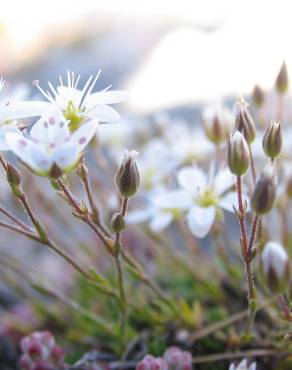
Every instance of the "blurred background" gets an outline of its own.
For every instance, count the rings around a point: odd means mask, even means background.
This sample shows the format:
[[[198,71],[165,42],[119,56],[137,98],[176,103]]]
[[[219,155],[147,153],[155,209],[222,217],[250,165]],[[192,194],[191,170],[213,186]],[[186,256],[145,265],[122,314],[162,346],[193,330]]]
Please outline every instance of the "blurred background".
[[[70,69],[82,74],[83,80],[101,68],[102,72],[97,88],[103,88],[111,84],[116,88],[123,88],[129,90],[131,94],[127,108],[128,112],[147,113],[171,106],[221,98],[225,95],[248,93],[257,82],[264,88],[272,87],[276,74],[284,58],[290,70],[292,63],[292,50],[290,46],[290,37],[292,30],[290,15],[291,2],[283,0],[278,1],[250,0],[241,1],[227,0],[182,0],[178,1],[150,0],[146,1],[120,0],[57,0],[43,1],[29,0],[23,1],[11,0],[1,7],[0,22],[0,72],[8,81],[29,83],[36,79],[45,84],[48,79],[55,83],[59,75]]]

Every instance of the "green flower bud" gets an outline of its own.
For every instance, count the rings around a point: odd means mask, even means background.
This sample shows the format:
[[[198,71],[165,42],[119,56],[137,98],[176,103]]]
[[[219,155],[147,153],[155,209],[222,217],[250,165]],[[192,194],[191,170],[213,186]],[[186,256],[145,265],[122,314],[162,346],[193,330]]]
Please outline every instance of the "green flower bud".
[[[248,169],[250,160],[250,155],[248,145],[243,135],[237,130],[230,139],[228,145],[228,165],[231,172],[236,175],[240,176],[246,173]]]
[[[116,233],[118,233],[124,230],[125,228],[125,220],[123,216],[119,212],[114,214],[113,215],[110,223],[112,230]]]
[[[21,183],[21,177],[19,172],[11,163],[7,163],[7,180],[11,186],[19,186]]]
[[[236,117],[236,129],[241,132],[244,136],[248,144],[252,143],[255,139],[256,133],[255,124],[253,119],[248,109],[248,104],[242,99],[239,100],[238,105],[238,109]]]
[[[274,293],[284,293],[287,289],[289,285],[290,279],[290,271],[289,258],[284,248],[279,244],[270,240],[265,246],[261,254],[260,259],[260,270],[261,276],[271,292]]]
[[[132,152],[125,151],[124,157],[122,162],[117,172],[115,179],[116,186],[119,192],[122,197],[127,198],[134,196],[138,190],[140,183],[140,177],[138,169],[135,161],[135,157],[139,154],[135,151],[130,151]]]
[[[282,132],[281,128],[280,123],[276,122],[271,122],[266,131],[263,138],[262,143],[263,148],[265,153],[269,158],[273,159],[279,156],[280,153],[282,148],[283,141],[282,136]]]
[[[235,122],[235,118],[233,114],[229,110],[219,106],[220,107],[209,107],[204,110],[202,119],[204,128],[206,135],[211,142],[217,145],[224,142],[229,139],[228,138],[231,132],[234,128]]]
[[[263,105],[265,100],[265,96],[264,92],[260,86],[259,85],[255,85],[255,86],[252,93],[252,97],[253,101],[257,108],[261,108]]]
[[[251,205],[253,210],[257,215],[261,215],[269,213],[273,207],[276,197],[276,189],[277,181],[275,171],[273,165],[269,165],[264,168],[261,174],[259,179],[256,184],[251,200]]]
[[[282,64],[281,68],[276,79],[275,86],[275,87],[279,94],[284,94],[287,92],[289,84],[289,80],[288,73],[285,61]]]

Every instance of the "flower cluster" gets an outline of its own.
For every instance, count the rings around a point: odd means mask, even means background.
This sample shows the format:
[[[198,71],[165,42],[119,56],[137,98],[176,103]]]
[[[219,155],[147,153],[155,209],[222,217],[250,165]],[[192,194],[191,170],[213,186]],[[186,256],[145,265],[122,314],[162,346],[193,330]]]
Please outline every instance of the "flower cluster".
[[[99,75],[90,77],[81,90],[77,89],[80,77],[75,78],[74,73],[68,72],[67,85],[64,85],[60,76],[60,85],[56,88],[49,82],[50,91],[45,92],[36,81],[35,84],[47,99],[48,102],[39,101],[5,102],[0,106],[0,150],[10,150],[37,175],[57,178],[75,169],[81,158],[84,150],[95,134],[99,123],[115,122],[120,119],[120,115],[107,104],[119,103],[125,99],[125,94],[120,91],[110,91],[106,89],[100,92],[92,92]],[[34,117],[41,116],[33,125],[23,125],[19,119]],[[1,79],[1,89],[4,83]]]
[[[60,346],[56,345],[54,336],[48,331],[42,332],[34,332],[28,336],[23,338],[20,343],[21,350],[23,354],[22,355],[19,363],[22,370],[55,370],[56,368],[61,370],[67,368],[64,362],[64,352]]]
[[[151,355],[146,356],[136,365],[136,370],[192,370],[192,356],[190,352],[180,350],[178,347],[169,347],[165,352],[162,358],[157,358]]]

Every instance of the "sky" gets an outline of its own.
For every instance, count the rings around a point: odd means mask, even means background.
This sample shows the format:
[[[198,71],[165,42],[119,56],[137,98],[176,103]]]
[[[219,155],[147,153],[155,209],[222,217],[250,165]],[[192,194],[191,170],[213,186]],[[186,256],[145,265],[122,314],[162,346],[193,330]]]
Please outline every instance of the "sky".
[[[39,36],[45,27],[74,20],[92,12],[105,12],[129,21],[133,18],[141,17],[150,21],[152,16],[168,18],[177,21],[179,26],[160,40],[139,69],[136,75],[126,82],[125,87],[130,90],[132,108],[138,110],[150,110],[175,104],[208,99],[217,100],[223,95],[235,93],[242,94],[249,92],[256,82],[267,88],[272,87],[277,72],[284,58],[292,74],[292,49],[291,45],[292,25],[291,19],[292,5],[291,0],[247,0],[243,1],[235,0],[122,0],[52,0],[48,1],[26,0],[10,0],[1,7],[0,19],[12,45],[18,53],[23,53]],[[216,32],[201,32],[197,26],[215,25]]]

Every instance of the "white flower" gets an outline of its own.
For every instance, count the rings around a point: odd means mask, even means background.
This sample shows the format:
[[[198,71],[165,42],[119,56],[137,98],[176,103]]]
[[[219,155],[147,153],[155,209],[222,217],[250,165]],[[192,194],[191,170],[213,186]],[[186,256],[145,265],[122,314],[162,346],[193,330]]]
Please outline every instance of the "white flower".
[[[45,111],[41,118],[35,124],[27,137],[20,131],[12,132],[7,133],[5,137],[6,142],[10,150],[14,152],[32,171],[41,176],[51,176],[53,168],[59,172],[66,173],[74,169],[77,164],[84,149],[91,139],[96,131],[97,126],[95,121],[92,120],[81,126],[75,133],[70,135],[68,126],[64,118],[58,110],[52,110]]]
[[[256,362],[251,363],[248,367],[247,362],[247,361],[248,360],[244,359],[236,366],[232,363],[229,368],[229,370],[256,370]]]
[[[119,91],[107,91],[109,87],[102,91],[91,93],[101,72],[99,71],[94,78],[92,74],[80,91],[77,87],[80,79],[80,75],[75,78],[74,72],[67,71],[67,85],[64,85],[61,76],[60,79],[60,85],[56,88],[48,81],[49,90],[45,91],[39,85],[38,81],[35,81],[35,84],[48,101],[60,110],[66,119],[70,121],[70,129],[74,130],[88,119],[93,119],[101,123],[110,123],[118,121],[121,117],[109,104],[114,104],[119,103],[125,100],[126,96],[125,92]]]
[[[155,205],[154,201],[158,194],[165,193],[165,189],[161,188],[156,189],[148,193],[146,198],[146,202],[141,209],[136,210],[128,212],[126,218],[127,223],[135,224],[140,223],[149,222],[149,227],[152,232],[157,233],[168,227],[171,223],[176,217],[178,213],[174,210],[164,209]]]
[[[17,96],[13,97],[7,97],[3,96],[0,101],[0,151],[4,151],[9,150],[5,141],[5,136],[7,132],[16,132],[18,125],[18,119],[28,118],[29,117],[40,116],[45,106],[43,102],[31,101],[18,101]],[[1,92],[5,83],[5,82],[1,76],[0,81],[0,92]]]
[[[204,238],[210,230],[215,220],[216,212],[219,207],[233,213],[233,206],[237,207],[237,192],[227,192],[235,183],[236,179],[228,169],[222,170],[216,175],[214,179],[208,179],[203,171],[196,167],[187,167],[180,170],[178,174],[178,182],[182,189],[159,195],[155,200],[155,204],[159,207],[170,210],[179,209],[187,210],[187,219],[188,225],[192,233],[199,238]]]

